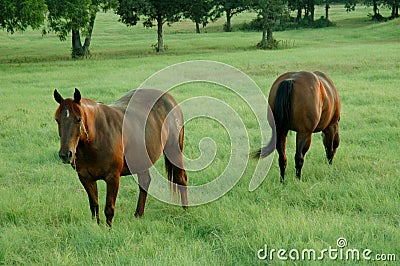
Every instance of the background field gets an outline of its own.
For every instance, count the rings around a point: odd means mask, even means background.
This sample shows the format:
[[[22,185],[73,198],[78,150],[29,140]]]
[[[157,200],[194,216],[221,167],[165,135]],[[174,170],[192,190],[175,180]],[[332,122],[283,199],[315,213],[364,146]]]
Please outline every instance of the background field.
[[[269,248],[322,250],[331,246],[335,248],[338,237],[347,238],[349,248],[370,249],[375,254],[395,254],[400,261],[400,118],[400,20],[378,23],[367,22],[369,9],[358,7],[355,13],[347,13],[341,6],[331,8],[331,18],[338,26],[329,28],[295,30],[275,33],[276,38],[289,44],[277,50],[263,51],[254,48],[261,37],[261,32],[221,32],[222,20],[207,27],[207,33],[194,34],[194,24],[186,21],[167,27],[164,37],[168,50],[163,54],[156,54],[150,46],[156,42],[155,29],[129,28],[116,22],[118,18],[111,13],[99,14],[93,34],[91,59],[70,61],[70,42],[59,42],[56,36],[29,31],[12,35],[0,31],[0,264],[108,265],[113,264],[170,265],[202,265],[209,264],[246,265],[259,263],[256,252],[267,244]],[[122,177],[112,231],[107,228],[101,211],[102,225],[98,226],[91,220],[87,196],[73,170],[62,164],[57,157],[59,142],[53,114],[57,106],[51,94],[56,87],[65,96],[71,96],[76,86],[85,97],[109,103],[140,84],[153,73],[172,64],[195,59],[216,60],[236,67],[254,79],[267,96],[271,84],[280,73],[293,70],[320,70],[326,72],[336,84],[342,100],[341,143],[332,166],[327,165],[320,135],[315,133],[311,148],[306,157],[302,181],[295,180],[294,159],[295,134],[289,135],[287,181],[282,185],[279,181],[279,171],[276,156],[267,178],[258,189],[250,193],[248,187],[255,161],[250,163],[243,177],[233,189],[217,201],[185,211],[149,197],[144,219],[133,219],[138,193],[137,183],[130,177]],[[228,159],[229,145],[226,132],[217,124],[210,126],[209,121],[199,119],[187,124],[185,155],[198,157],[198,141],[207,135],[219,143],[215,167],[189,174],[189,184],[206,183],[223,169]],[[180,101],[195,95],[211,95],[228,102],[246,119],[246,108],[240,111],[241,101],[222,88],[198,85],[176,88],[172,92]],[[104,209],[105,187],[103,182],[99,182],[100,209]],[[252,20],[251,14],[243,14],[232,21],[237,24]],[[254,134],[250,134],[251,149],[256,149],[262,144]],[[250,116],[248,125],[250,133],[256,130]],[[292,264],[314,264],[307,260]],[[280,264],[276,258],[266,264]],[[337,261],[338,265],[356,263]],[[332,261],[324,259],[325,264],[330,265]]]

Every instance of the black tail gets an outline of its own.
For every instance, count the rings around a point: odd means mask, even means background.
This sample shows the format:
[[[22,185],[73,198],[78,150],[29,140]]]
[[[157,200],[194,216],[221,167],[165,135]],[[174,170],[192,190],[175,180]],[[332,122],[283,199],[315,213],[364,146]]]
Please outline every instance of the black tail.
[[[181,185],[182,183],[182,172],[185,171],[176,166],[170,161],[166,155],[164,155],[165,165],[165,167],[167,174],[168,181],[173,182],[168,184],[170,184],[170,188],[173,188],[173,192],[177,192],[177,185]]]
[[[293,80],[284,80],[278,86],[274,102],[274,109],[273,113],[274,115],[275,123],[277,130],[287,131],[289,127],[290,123],[291,107],[291,97],[293,86]]]
[[[167,175],[168,181],[173,182],[173,165],[168,159],[166,155],[164,155],[165,165],[165,167]]]
[[[277,140],[276,133],[276,129],[273,122],[272,115],[269,115],[271,113],[268,113],[268,123],[269,123],[272,129],[272,135],[270,140],[268,144],[265,146],[261,148],[256,151],[252,152],[250,155],[252,158],[257,159],[264,158],[271,154],[276,148],[276,138]]]
[[[250,156],[255,159],[264,158],[266,157],[274,151],[276,147],[276,135],[275,130],[272,131],[274,131],[270,141],[267,145],[251,153]]]
[[[276,130],[282,130],[287,131],[289,127],[290,122],[291,106],[291,96],[293,85],[293,80],[284,80],[279,84],[274,102],[274,109],[273,113],[275,122],[275,126],[273,126],[270,118],[268,116],[268,121],[273,129],[271,141],[267,145],[254,152],[250,154],[251,157],[257,159],[266,157],[274,151],[276,147]]]
[[[183,148],[184,130],[182,126],[181,132],[179,134],[179,148],[176,147],[178,146],[172,145],[172,149],[175,149],[170,153],[169,154],[170,156],[174,156],[173,162],[171,162],[167,155],[164,153],[165,168],[166,170],[168,181],[173,182],[169,184],[172,185],[174,193],[175,192],[177,191],[177,185],[186,186],[187,178],[186,173],[183,166],[182,152]],[[177,164],[179,165],[174,165]]]

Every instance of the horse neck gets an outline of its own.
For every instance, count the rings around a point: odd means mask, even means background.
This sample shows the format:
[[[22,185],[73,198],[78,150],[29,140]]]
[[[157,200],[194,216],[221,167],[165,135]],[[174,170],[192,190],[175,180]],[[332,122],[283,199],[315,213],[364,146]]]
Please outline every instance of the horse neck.
[[[81,129],[81,140],[85,141],[86,142],[91,142],[94,140],[96,133],[96,112],[98,112],[98,103],[88,99],[82,99],[81,105],[83,112],[83,125]]]
[[[115,131],[121,131],[122,127],[123,118],[124,112],[118,108],[98,103],[88,99],[85,99],[85,101],[82,101],[81,106],[83,110],[84,115],[84,130],[88,132],[82,135],[85,135],[89,137],[84,141],[91,143],[95,145],[96,140],[100,140],[104,137],[101,135],[107,135]],[[113,124],[108,124],[111,120]]]

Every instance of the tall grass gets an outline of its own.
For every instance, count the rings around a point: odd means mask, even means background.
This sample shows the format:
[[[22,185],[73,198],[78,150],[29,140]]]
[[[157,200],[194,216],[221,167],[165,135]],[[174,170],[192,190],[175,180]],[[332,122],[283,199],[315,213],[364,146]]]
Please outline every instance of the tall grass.
[[[165,54],[156,54],[150,49],[155,40],[154,30],[137,27],[130,29],[117,23],[114,14],[100,14],[95,25],[91,59],[74,61],[69,59],[69,42],[60,43],[54,35],[43,36],[31,31],[14,35],[0,34],[0,264],[108,265],[112,264],[177,265],[246,265],[260,263],[256,252],[266,245],[270,248],[291,250],[336,248],[336,241],[340,236],[347,239],[349,248],[373,250],[373,254],[394,253],[399,261],[400,221],[400,164],[398,152],[400,148],[400,98],[399,53],[400,27],[398,20],[377,24],[366,21],[368,10],[359,8],[354,15],[333,7],[331,15],[337,26],[332,28],[295,30],[275,33],[276,39],[294,41],[294,47],[269,51],[254,49],[261,35],[254,32],[240,32],[224,33],[217,30],[221,25],[209,25],[208,33],[194,35],[189,22],[177,23],[166,29],[165,40],[168,48]],[[149,197],[144,218],[136,220],[133,215],[138,195],[137,183],[130,177],[122,177],[112,231],[108,229],[101,214],[102,223],[99,227],[91,220],[87,196],[74,171],[69,167],[60,163],[57,154],[59,143],[53,114],[57,106],[51,95],[55,87],[65,96],[70,96],[77,86],[85,97],[109,103],[140,84],[153,73],[172,64],[193,59],[204,59],[220,61],[238,68],[253,78],[266,94],[277,75],[290,70],[323,70],[335,81],[342,100],[341,143],[332,166],[327,165],[320,135],[314,134],[310,151],[306,155],[302,181],[296,180],[294,170],[295,133],[288,136],[288,166],[286,184],[280,184],[277,157],[262,185],[253,192],[247,192],[255,162],[251,162],[237,185],[223,197],[212,203],[191,208],[187,211]],[[186,125],[185,155],[199,156],[198,140],[209,135],[218,144],[217,161],[212,168],[189,173],[189,184],[201,184],[209,181],[224,168],[228,159],[229,141],[223,128],[207,120],[196,119]],[[195,95],[212,95],[227,102],[243,115],[249,110],[241,109],[242,101],[224,89],[204,84],[176,88],[171,92],[181,101]],[[99,181],[100,208],[104,208],[105,184]],[[324,259],[323,264],[353,264],[356,262]],[[261,140],[251,134],[251,148],[259,148]],[[288,261],[293,264],[314,264],[314,261]],[[237,23],[248,21],[250,14],[237,18]],[[276,257],[266,264],[281,264]],[[247,125],[253,131],[251,120]]]

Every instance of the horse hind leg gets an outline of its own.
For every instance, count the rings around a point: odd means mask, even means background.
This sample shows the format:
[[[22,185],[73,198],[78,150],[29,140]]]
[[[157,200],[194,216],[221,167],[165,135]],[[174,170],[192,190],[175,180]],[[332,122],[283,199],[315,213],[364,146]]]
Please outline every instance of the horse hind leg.
[[[307,151],[308,151],[311,144],[311,133],[297,133],[296,138],[296,152],[295,156],[296,174],[297,178],[300,179],[301,177],[301,172],[304,162],[304,157]]]
[[[280,180],[282,184],[284,181],[285,171],[287,163],[286,150],[286,139],[288,131],[279,130],[277,133],[277,141],[276,148],[278,152],[279,158],[280,176]]]
[[[137,206],[135,213],[135,217],[140,217],[144,215],[144,210],[147,196],[147,192],[151,181],[151,177],[148,169],[144,172],[140,173],[137,174],[138,177],[139,189],[140,190],[138,199]]]

